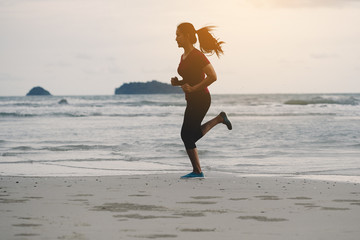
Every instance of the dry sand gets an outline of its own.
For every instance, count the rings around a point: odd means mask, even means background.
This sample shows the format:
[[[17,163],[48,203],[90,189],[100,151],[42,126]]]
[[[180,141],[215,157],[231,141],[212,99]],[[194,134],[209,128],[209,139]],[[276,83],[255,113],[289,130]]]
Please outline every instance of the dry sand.
[[[170,174],[131,176],[91,177],[0,177],[0,239],[100,239],[217,239],[307,239],[337,239],[358,240],[360,235],[360,184],[309,180],[279,177],[236,177],[232,175],[225,175],[209,172],[206,179],[180,180],[180,174]]]

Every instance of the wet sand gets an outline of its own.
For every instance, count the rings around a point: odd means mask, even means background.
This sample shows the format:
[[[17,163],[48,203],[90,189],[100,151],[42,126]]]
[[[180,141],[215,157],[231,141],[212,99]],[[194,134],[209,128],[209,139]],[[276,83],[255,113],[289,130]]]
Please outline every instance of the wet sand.
[[[0,239],[152,239],[328,239],[360,239],[360,184],[277,177],[238,177],[209,172],[206,179],[180,180],[180,174],[168,174],[133,176],[89,177],[0,177]]]

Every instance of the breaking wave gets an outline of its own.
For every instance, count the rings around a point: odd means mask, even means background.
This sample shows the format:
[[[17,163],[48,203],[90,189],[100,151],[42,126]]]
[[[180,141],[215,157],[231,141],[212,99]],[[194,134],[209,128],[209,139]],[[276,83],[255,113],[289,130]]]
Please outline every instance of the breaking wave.
[[[318,104],[322,104],[326,105],[329,104],[348,105],[358,105],[360,101],[359,99],[351,96],[352,97],[345,97],[341,96],[343,97],[314,97],[310,99],[292,99],[285,102],[284,103],[284,104],[291,105],[303,105]]]

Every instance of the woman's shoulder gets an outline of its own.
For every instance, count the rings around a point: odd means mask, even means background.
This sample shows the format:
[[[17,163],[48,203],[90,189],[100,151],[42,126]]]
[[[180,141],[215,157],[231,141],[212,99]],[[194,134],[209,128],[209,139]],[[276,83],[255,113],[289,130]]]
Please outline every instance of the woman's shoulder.
[[[194,54],[193,55],[196,60],[202,62],[206,63],[210,63],[210,62],[203,52],[196,48],[193,50]]]

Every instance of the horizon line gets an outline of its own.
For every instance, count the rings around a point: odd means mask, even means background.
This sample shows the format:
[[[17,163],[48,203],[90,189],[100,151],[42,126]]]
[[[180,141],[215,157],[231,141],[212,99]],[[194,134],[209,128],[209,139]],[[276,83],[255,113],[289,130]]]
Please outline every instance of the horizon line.
[[[250,93],[211,93],[211,95],[295,95],[308,94],[306,95],[315,94],[319,95],[322,94],[360,94],[360,92],[297,92],[299,93],[293,92],[285,92],[281,93],[277,92],[261,93],[254,93],[248,92]],[[179,95],[183,95],[183,93],[161,93],[155,94],[150,93],[146,94],[80,94],[72,95],[74,94],[66,95],[68,94],[60,95],[52,95],[54,94],[48,95],[34,95],[30,96],[24,95],[0,95],[0,97],[63,97],[84,96],[108,96],[129,95]]]

